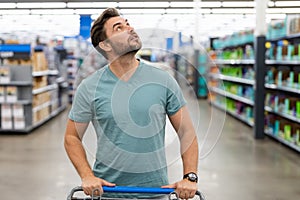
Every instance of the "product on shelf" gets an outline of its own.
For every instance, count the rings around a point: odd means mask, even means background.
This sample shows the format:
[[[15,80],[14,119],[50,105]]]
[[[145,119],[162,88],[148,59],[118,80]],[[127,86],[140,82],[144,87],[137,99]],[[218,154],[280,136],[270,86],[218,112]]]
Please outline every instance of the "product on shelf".
[[[41,76],[37,77],[34,77],[33,80],[33,89],[36,89],[44,87],[48,85],[47,76]]]
[[[16,102],[18,100],[17,95],[17,87],[15,86],[7,86],[6,89],[6,102]]]
[[[5,92],[5,87],[4,86],[0,86],[0,103],[2,103],[6,101],[5,95],[6,97]]]
[[[300,33],[300,16],[298,15],[287,15],[287,23],[288,27],[287,29],[288,33],[286,34],[291,35],[292,35]]]
[[[0,66],[0,83],[9,83],[10,81],[10,68],[6,66]]]
[[[48,70],[48,66],[45,54],[44,52],[33,52],[32,57],[32,63],[33,71],[41,71]]]

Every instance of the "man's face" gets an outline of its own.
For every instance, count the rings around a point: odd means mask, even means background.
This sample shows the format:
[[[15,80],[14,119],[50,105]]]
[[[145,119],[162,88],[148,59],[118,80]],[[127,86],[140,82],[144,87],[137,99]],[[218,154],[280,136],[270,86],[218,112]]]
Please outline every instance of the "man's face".
[[[131,27],[127,20],[119,16],[115,17],[113,17],[108,20],[105,25],[106,34],[108,38],[106,42],[108,42],[111,46],[114,52],[117,56],[121,56],[130,53],[135,53],[141,48],[142,44],[140,39],[136,32],[135,32],[133,27]]]

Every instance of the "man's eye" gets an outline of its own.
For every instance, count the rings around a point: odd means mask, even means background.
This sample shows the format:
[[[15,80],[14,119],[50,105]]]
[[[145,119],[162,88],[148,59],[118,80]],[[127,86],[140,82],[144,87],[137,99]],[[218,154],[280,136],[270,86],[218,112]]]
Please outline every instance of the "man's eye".
[[[117,31],[121,31],[122,30],[121,27],[117,27],[116,30]]]

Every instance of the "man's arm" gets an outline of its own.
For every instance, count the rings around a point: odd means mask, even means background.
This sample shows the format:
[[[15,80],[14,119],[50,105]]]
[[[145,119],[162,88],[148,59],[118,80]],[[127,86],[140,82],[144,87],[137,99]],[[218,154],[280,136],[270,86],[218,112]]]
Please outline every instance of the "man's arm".
[[[101,194],[103,194],[102,185],[112,186],[116,185],[99,178],[95,177],[89,164],[86,155],[86,153],[83,146],[82,141],[83,136],[88,126],[88,123],[78,123],[73,121],[69,119],[68,121],[64,139],[64,143],[65,149],[70,159],[77,171],[82,181],[82,186],[84,191],[86,195],[91,195],[93,190],[99,189]],[[95,195],[99,195],[99,193],[94,193]]]
[[[182,157],[183,165],[183,174],[186,174],[190,172],[193,172],[197,174],[198,162],[198,143],[195,131],[189,114],[186,106],[181,107],[174,115],[169,116],[170,121],[178,135],[180,142],[180,149]],[[184,179],[178,182],[164,187],[171,187],[176,188],[176,191],[180,198],[185,199],[191,198],[194,196],[197,189],[197,182],[192,182],[186,179]]]

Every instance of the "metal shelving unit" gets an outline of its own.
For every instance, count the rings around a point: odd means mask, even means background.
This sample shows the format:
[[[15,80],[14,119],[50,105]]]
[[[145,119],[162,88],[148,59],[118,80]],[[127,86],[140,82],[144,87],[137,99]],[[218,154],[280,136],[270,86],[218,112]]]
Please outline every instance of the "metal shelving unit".
[[[253,80],[242,78],[235,77],[223,75],[221,74],[216,74],[210,73],[209,76],[215,79],[218,79],[228,81],[239,83],[250,85],[254,85],[254,80]]]
[[[7,74],[8,82],[0,82],[0,86],[6,91],[8,87],[14,88],[14,100],[8,100],[5,91],[3,101],[0,103],[1,107],[1,113],[0,134],[28,133],[46,122],[57,115],[65,109],[67,101],[63,102],[62,88],[66,84],[65,78],[63,78],[58,70],[48,70],[32,72],[34,68],[30,65],[21,65],[11,66],[12,65],[4,67],[8,71]],[[24,44],[26,45],[0,45],[1,59],[11,58],[12,59],[30,59],[30,52],[31,50],[30,45]],[[33,107],[33,100],[34,96],[53,90],[57,93],[57,100],[53,99],[49,94],[49,101],[35,107]],[[49,83],[50,81],[49,77],[54,76],[51,80],[52,83],[44,87],[33,89],[33,79],[36,78],[43,77],[46,76],[45,80]],[[44,109],[49,110],[49,114],[45,114],[38,122],[34,122],[34,114]]]
[[[224,111],[237,119],[243,122],[249,126],[253,127],[254,125],[254,123],[240,116],[240,115],[228,110],[223,106],[216,104],[218,103],[211,102],[211,106],[212,105],[217,108],[223,111]]]
[[[253,101],[248,99],[244,97],[239,96],[223,90],[219,88],[211,87],[210,86],[209,90],[214,92],[225,97],[229,97],[230,98],[241,102],[252,106],[254,105],[254,102]]]

